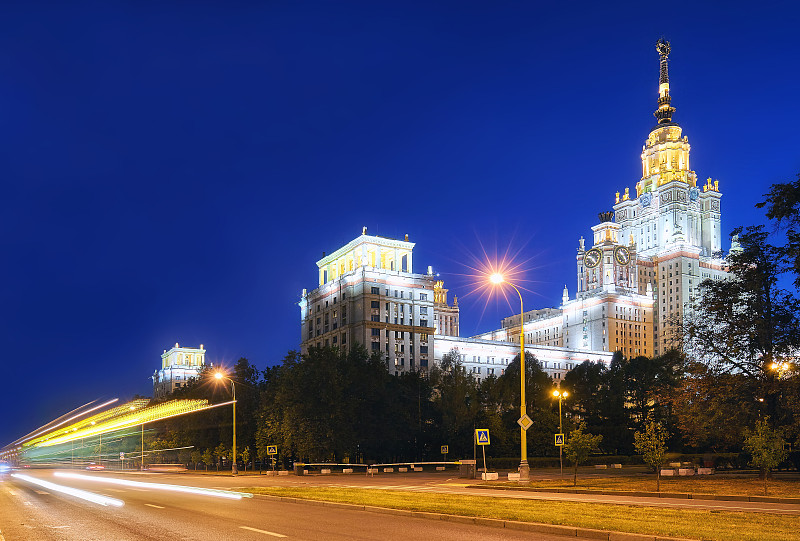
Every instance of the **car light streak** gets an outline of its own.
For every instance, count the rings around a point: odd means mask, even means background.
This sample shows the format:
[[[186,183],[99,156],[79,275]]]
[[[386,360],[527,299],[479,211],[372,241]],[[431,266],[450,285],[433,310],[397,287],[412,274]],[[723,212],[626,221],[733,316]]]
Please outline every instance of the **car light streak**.
[[[55,472],[54,475],[60,477],[67,478],[132,487],[161,490],[219,497],[223,498],[239,500],[246,497],[252,498],[252,494],[216,489],[176,485],[135,481],[128,480],[104,476],[91,476],[66,472]]]
[[[23,474],[12,473],[11,476],[22,480],[48,489],[54,492],[58,492],[76,497],[85,500],[105,506],[123,507],[124,502],[117,499],[108,497],[83,490],[54,483]]]

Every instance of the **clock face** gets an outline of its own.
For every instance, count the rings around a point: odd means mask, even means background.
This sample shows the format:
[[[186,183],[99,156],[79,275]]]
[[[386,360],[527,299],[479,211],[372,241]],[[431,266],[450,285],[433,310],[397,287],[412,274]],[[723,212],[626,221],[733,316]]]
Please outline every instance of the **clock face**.
[[[623,265],[627,265],[630,260],[630,256],[629,252],[627,248],[623,246],[617,246],[614,251],[614,257],[618,264]]]
[[[602,254],[598,248],[594,248],[585,253],[584,259],[584,263],[586,267],[591,268],[595,267],[601,262]]]

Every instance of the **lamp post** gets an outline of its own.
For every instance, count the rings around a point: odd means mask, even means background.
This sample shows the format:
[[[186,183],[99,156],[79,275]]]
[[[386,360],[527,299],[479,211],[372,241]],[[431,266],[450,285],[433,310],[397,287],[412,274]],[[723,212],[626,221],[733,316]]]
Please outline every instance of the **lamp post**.
[[[769,368],[777,373],[778,379],[782,378],[786,372],[790,371],[792,367],[792,363],[783,361],[785,362],[772,362]]]
[[[553,396],[558,398],[559,402],[559,434],[563,434],[562,421],[562,399],[568,397],[568,391],[553,390]],[[563,478],[563,445],[559,447],[559,451],[560,465],[561,475]]]
[[[235,386],[234,381],[220,372],[216,372],[214,377],[218,380],[226,379],[231,382],[233,406],[233,438],[232,461],[232,474],[235,475],[238,473],[236,459],[236,409]]]
[[[522,296],[518,288],[512,283],[506,280],[503,275],[499,273],[495,273],[490,276],[491,283],[497,285],[505,283],[511,286],[518,293],[521,308],[520,317],[520,383],[521,395],[520,406],[521,420],[527,418],[526,407],[525,360],[524,337],[524,309]],[[527,459],[527,445],[526,428],[520,425],[521,431],[521,461],[519,467],[520,477],[520,481],[529,481],[530,477],[530,471]]]

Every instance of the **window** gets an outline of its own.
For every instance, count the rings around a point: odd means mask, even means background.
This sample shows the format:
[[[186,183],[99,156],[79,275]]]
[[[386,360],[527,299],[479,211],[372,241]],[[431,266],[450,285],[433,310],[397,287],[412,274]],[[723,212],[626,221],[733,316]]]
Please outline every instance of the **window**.
[[[371,300],[371,308],[375,309],[379,309],[380,307],[380,302],[378,301],[373,300],[372,302]]]
[[[372,328],[371,331],[371,336],[380,336],[380,329],[376,328]]]
[[[427,327],[428,325],[428,321],[425,319],[420,319],[420,326]]]
[[[375,295],[379,295],[380,293],[380,291],[378,287],[371,287],[371,294]]]
[[[379,351],[380,349],[380,343],[378,342],[372,342],[372,348],[371,346],[372,351]]]
[[[428,311],[428,308],[424,306],[423,306],[421,307],[420,308],[420,314],[427,315]]]
[[[420,346],[420,354],[427,354],[428,352],[428,346]]]
[[[380,322],[380,316],[378,315],[372,315],[371,317],[371,321],[376,322]]]
[[[421,293],[420,296],[420,300],[422,301],[426,301],[427,299],[427,294],[423,293]]]

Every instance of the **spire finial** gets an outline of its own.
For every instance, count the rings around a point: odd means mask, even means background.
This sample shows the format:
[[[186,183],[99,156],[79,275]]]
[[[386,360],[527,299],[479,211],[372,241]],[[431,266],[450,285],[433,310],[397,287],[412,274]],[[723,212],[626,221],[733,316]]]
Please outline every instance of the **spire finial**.
[[[658,107],[654,114],[657,119],[659,124],[664,124],[671,123],[672,115],[676,109],[670,106],[671,98],[669,92],[668,57],[671,51],[670,43],[663,38],[660,38],[655,45],[660,58],[660,66],[659,89]]]

